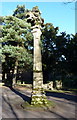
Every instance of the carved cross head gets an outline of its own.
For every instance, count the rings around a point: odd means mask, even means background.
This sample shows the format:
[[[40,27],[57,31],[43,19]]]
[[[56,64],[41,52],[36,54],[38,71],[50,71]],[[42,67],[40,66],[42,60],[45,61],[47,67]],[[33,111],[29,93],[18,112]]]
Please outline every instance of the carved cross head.
[[[38,6],[34,7],[33,8],[33,9],[28,11],[26,15],[27,21],[29,23],[31,23],[31,26],[40,25],[42,28],[44,25],[44,20],[45,19],[41,18],[41,12],[39,11]]]

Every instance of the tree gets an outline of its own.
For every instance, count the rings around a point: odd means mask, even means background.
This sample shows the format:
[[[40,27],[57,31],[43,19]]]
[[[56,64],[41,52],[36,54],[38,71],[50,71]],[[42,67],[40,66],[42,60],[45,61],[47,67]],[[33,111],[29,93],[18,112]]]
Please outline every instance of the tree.
[[[20,5],[22,6],[18,5],[17,5],[16,9],[14,11],[13,16],[14,16],[20,19],[25,19],[25,15],[26,11],[25,9],[25,5]]]
[[[53,80],[54,82],[57,78],[57,80],[62,80],[63,84],[63,86],[68,86],[66,87],[71,86],[69,87],[74,86],[75,86],[76,80],[73,79],[76,79],[76,68],[77,64],[76,59],[77,49],[76,51],[77,46],[76,48],[77,35],[72,35],[72,36],[63,32],[59,35],[57,35],[58,29],[58,27],[54,28],[54,27],[51,23],[47,23],[44,27],[42,31],[42,33],[43,33],[41,38],[42,42],[42,52],[43,62],[43,66],[44,82],[45,82]]]
[[[17,5],[16,9],[14,11],[13,16],[14,16],[27,22],[26,15],[29,10],[27,9],[25,9],[25,5]],[[28,31],[28,33],[27,31],[25,38],[26,36],[26,40],[24,44],[26,49],[29,51],[31,51],[32,55],[33,53],[33,36],[31,32],[31,28],[29,26]]]
[[[53,25],[54,24],[48,23],[46,23],[42,31],[42,38],[41,36],[42,44],[42,51],[43,65],[44,80],[44,82],[50,81],[49,80],[49,74],[51,74],[55,67],[57,60],[57,55],[56,50],[57,52],[56,45],[56,40],[58,31],[58,27],[55,28]]]
[[[28,32],[28,30],[30,26],[26,21],[22,20],[19,19],[13,16],[8,16],[4,17],[3,25],[4,24],[2,28],[2,37],[1,39],[3,48],[2,49],[2,53],[4,57],[5,55],[5,62],[3,62],[3,67],[4,69],[6,65],[7,72],[7,76],[8,75],[12,74],[9,72],[11,71],[15,74],[17,74],[13,72],[17,72],[17,67],[21,67],[21,66],[29,68],[29,65],[32,64],[32,56],[29,50],[28,52],[27,50],[24,45],[24,44],[26,41],[26,37],[25,37]],[[13,77],[14,75],[16,79],[16,77],[14,74]]]

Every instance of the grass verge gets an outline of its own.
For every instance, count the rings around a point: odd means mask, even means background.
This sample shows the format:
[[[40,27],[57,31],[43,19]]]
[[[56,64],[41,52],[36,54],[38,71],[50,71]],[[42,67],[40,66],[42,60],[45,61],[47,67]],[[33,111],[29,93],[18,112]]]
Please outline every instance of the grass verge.
[[[43,90],[46,91],[51,92],[62,93],[75,94],[77,94],[77,89],[73,90],[75,89],[70,89],[66,90]]]

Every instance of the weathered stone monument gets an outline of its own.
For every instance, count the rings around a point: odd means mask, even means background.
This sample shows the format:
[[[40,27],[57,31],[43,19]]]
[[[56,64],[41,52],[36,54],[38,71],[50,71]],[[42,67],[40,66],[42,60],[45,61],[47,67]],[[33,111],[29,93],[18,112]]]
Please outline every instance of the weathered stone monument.
[[[28,11],[27,16],[26,14],[27,20],[27,22],[31,23],[31,27],[32,31],[31,31],[33,35],[34,39],[34,48],[33,63],[33,84],[32,95],[31,104],[46,104],[47,102],[47,100],[45,94],[43,90],[43,81],[42,66],[41,51],[40,41],[41,33],[42,35],[41,29],[43,25],[44,21],[41,17],[41,14],[37,6],[33,8],[32,11]]]

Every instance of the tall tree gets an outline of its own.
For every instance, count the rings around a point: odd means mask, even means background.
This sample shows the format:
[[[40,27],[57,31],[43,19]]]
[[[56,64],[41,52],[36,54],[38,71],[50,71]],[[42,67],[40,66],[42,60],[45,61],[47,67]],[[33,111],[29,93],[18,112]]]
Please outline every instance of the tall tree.
[[[7,66],[7,73],[8,71],[7,75],[9,75],[11,70],[14,72],[15,70],[15,72],[18,71],[14,69],[17,69],[17,66],[27,66],[25,65],[30,66],[28,65],[32,63],[32,56],[30,52],[28,51],[27,50],[24,45],[25,41],[26,41],[26,37],[25,37],[28,32],[28,28],[31,26],[27,23],[26,22],[26,21],[19,19],[13,16],[7,16],[5,17],[4,17],[2,33],[2,39],[1,37],[3,47],[2,50],[2,52],[5,57],[5,62],[2,64],[5,66]]]
[[[16,9],[14,11],[13,16],[14,16],[27,22],[26,15],[29,10],[27,9],[25,9],[25,5],[17,5]],[[33,53],[33,36],[31,32],[31,29],[29,27],[27,34],[26,32],[26,37],[25,35],[26,39],[25,43],[24,43],[27,50],[32,52],[30,53]]]
[[[49,79],[49,74],[53,73],[54,69],[55,71],[55,66],[57,61],[57,57],[56,50],[57,52],[56,45],[56,40],[58,31],[58,27],[55,28],[53,25],[54,24],[48,23],[47,22],[44,26],[43,30],[42,31],[42,38],[41,36],[42,43],[42,50],[43,64],[43,68],[44,78],[44,82],[47,82]]]

